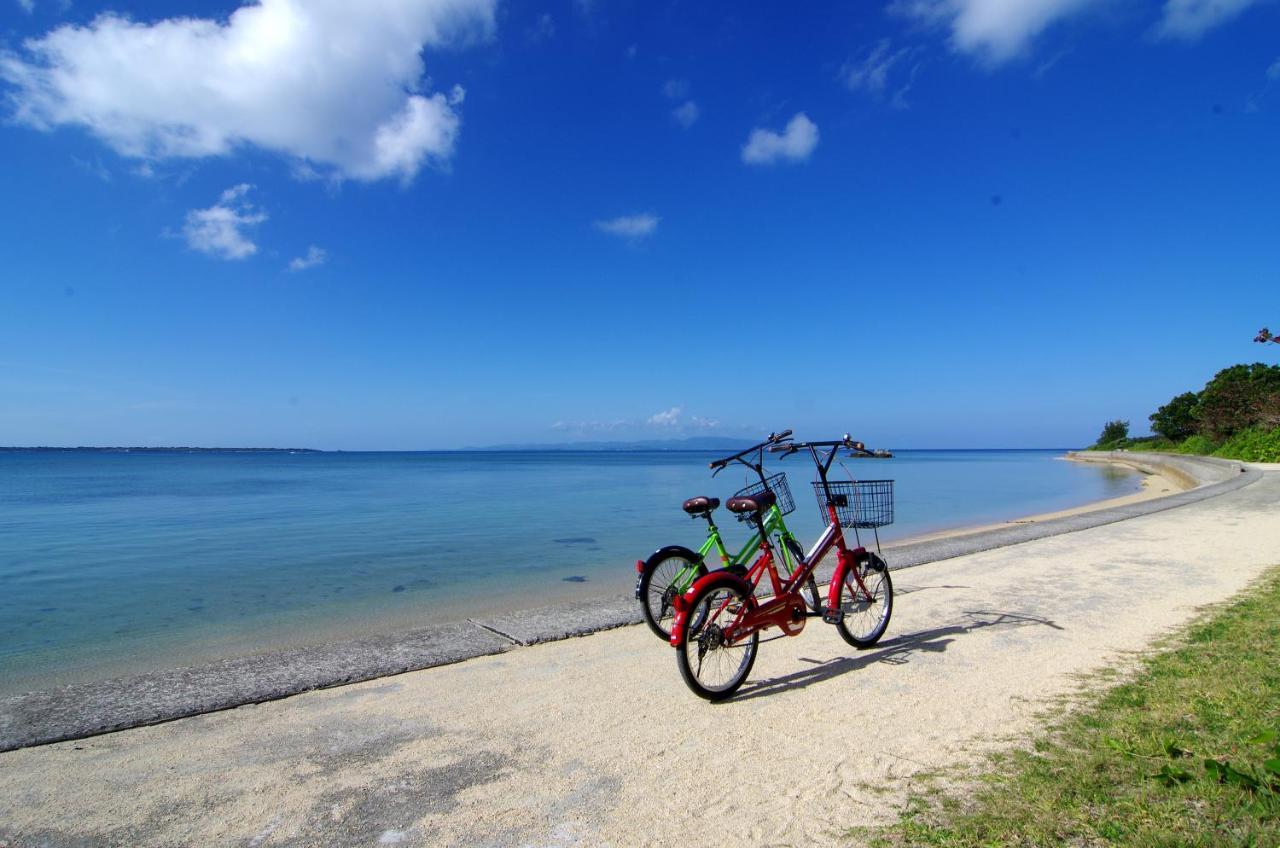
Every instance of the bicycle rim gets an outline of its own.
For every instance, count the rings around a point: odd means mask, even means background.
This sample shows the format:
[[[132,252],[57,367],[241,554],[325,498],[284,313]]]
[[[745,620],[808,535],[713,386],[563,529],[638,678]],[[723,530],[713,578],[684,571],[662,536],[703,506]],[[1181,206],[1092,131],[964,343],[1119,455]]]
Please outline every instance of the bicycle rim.
[[[846,574],[840,595],[840,603],[843,614],[842,628],[848,639],[856,644],[874,643],[882,635],[892,610],[892,585],[887,568],[859,568],[864,593],[852,571]]]
[[[655,566],[649,580],[644,600],[650,615],[662,630],[669,632],[671,622],[674,612],[673,604],[675,596],[687,590],[697,575],[696,567],[685,558],[673,556],[663,560]]]
[[[745,598],[732,588],[718,587],[708,591],[695,600],[695,608],[690,610],[690,625],[682,648],[681,667],[691,688],[700,695],[714,700],[732,694],[745,679],[754,661],[758,644],[758,634],[754,634],[734,644],[728,644],[724,638],[724,630],[732,624],[745,604]]]

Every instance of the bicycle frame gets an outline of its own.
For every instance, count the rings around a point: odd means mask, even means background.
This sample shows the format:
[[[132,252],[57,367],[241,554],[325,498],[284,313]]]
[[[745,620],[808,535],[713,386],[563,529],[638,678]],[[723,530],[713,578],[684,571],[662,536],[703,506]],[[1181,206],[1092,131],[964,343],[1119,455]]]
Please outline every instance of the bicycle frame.
[[[735,566],[746,568],[758,552],[762,534],[757,529],[737,553],[730,554],[724,543],[721,531],[708,515],[709,531],[708,536],[696,553],[696,559],[677,573],[671,584],[682,593],[692,585],[697,575],[697,565],[714,552],[723,567],[731,568]],[[783,539],[782,550],[783,566],[789,575],[797,565],[786,545],[786,540],[798,541],[786,526],[783,513],[774,505],[766,515],[764,530],[767,535]],[[642,573],[648,561],[637,561],[637,572]],[[654,558],[669,551],[668,547],[655,551]]]
[[[809,614],[799,590],[833,548],[837,550],[837,566],[828,587],[827,605],[821,613],[825,621],[836,624],[840,619],[839,601],[840,589],[847,575],[852,573],[861,593],[869,595],[856,564],[868,554],[864,546],[848,549],[837,513],[827,492],[828,525],[814,545],[787,578],[780,578],[775,562],[775,555],[767,533],[758,542],[759,556],[744,577],[722,572],[709,574],[695,582],[689,591],[674,599],[675,614],[670,643],[676,648],[682,647],[683,624],[693,597],[710,585],[738,585],[749,600],[734,615],[731,623],[722,631],[726,644],[734,644],[764,629],[777,626],[787,635],[795,635],[803,630]],[[825,460],[820,459],[815,445],[806,445],[811,452],[825,489],[827,482],[826,474],[838,449],[834,446]],[[755,590],[765,573],[769,576],[774,597],[762,603],[755,597]],[[718,616],[733,601],[726,599],[712,617]]]

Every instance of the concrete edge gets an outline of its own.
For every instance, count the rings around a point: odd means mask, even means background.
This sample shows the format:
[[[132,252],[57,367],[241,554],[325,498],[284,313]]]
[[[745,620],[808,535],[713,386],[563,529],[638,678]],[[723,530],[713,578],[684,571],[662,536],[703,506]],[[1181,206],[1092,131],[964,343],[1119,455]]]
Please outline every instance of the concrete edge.
[[[462,622],[385,636],[242,657],[204,665],[39,691],[0,699],[0,752],[76,739],[284,698],[306,692],[449,664],[530,645],[585,635],[641,622],[639,610],[629,594],[573,603],[491,614]],[[1028,524],[1016,524],[969,534],[888,547],[885,553],[892,569],[897,570],[1100,526],[1191,504],[1234,491],[1261,479],[1264,472],[1232,462],[1207,458],[1145,454],[1139,459],[1126,452],[1090,453],[1086,461],[1118,462],[1153,472],[1172,468],[1198,482],[1196,488],[1165,497]]]
[[[1026,524],[1015,524],[976,533],[905,544],[887,549],[886,557],[892,569],[896,570],[1092,528],[1189,505],[1237,490],[1260,480],[1265,472],[1245,467],[1239,462],[1202,457],[1156,454],[1145,454],[1138,460],[1127,452],[1090,452],[1089,456],[1070,455],[1085,461],[1121,463],[1151,472],[1172,470],[1197,481],[1196,488],[1163,497]]]
[[[283,698],[311,690],[343,685],[456,662],[511,649],[510,640],[464,622],[435,626],[393,636],[377,637],[230,659],[195,667],[179,668],[22,694],[0,700],[0,752],[75,739]]]

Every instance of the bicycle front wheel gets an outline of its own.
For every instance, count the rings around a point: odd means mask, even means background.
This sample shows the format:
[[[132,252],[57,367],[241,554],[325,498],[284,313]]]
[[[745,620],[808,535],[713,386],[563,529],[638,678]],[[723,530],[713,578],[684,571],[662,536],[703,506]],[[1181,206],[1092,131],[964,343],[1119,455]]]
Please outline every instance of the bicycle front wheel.
[[[865,562],[853,566],[846,574],[840,587],[839,602],[843,615],[836,627],[842,638],[848,643],[860,649],[872,647],[883,635],[887,628],[892,612],[893,600],[893,588],[887,565],[877,554],[868,553]],[[862,582],[861,588],[854,574],[855,568]]]
[[[674,612],[674,598],[688,590],[697,579],[707,573],[706,566],[701,562],[696,563],[678,554],[671,554],[655,563],[642,574],[639,586],[642,613],[646,623],[652,632],[665,641],[670,641],[670,628]]]
[[[726,642],[725,631],[747,607],[751,595],[743,594],[737,587],[713,586],[705,589],[696,596],[685,619],[682,646],[677,651],[678,666],[685,682],[695,694],[712,701],[719,701],[730,697],[745,681],[753,665],[758,648],[759,636],[758,631],[732,644]]]

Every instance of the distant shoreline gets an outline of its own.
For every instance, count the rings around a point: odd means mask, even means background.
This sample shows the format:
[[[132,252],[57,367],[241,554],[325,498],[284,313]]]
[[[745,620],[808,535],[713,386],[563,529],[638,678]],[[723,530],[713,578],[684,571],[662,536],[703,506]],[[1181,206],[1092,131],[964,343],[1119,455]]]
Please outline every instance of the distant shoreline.
[[[11,453],[35,453],[46,452],[69,453],[244,453],[323,453],[327,451],[305,448],[268,448],[246,447],[237,448],[177,446],[169,447],[120,446],[112,447],[85,446],[67,447],[43,446],[0,446],[0,452]]]
[[[298,448],[157,446],[0,446],[0,453],[267,453],[303,454],[492,454],[521,453],[689,453],[704,454],[738,449],[732,446],[713,447],[659,446],[640,447],[622,443],[616,446],[532,445],[525,447],[509,447],[505,446],[392,450],[361,450]],[[1037,452],[1071,452],[1079,449],[1060,447],[1014,447],[1010,448],[892,448],[893,453],[946,452],[950,453]]]

